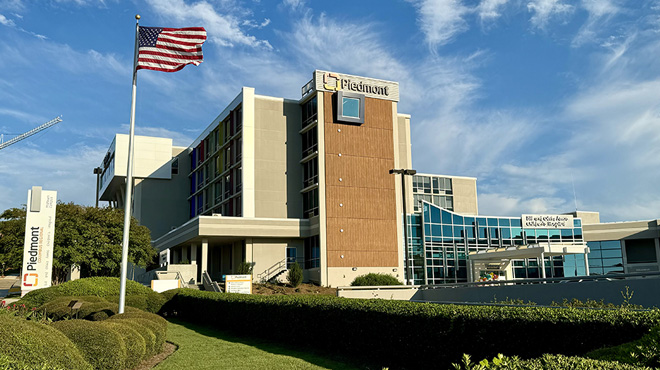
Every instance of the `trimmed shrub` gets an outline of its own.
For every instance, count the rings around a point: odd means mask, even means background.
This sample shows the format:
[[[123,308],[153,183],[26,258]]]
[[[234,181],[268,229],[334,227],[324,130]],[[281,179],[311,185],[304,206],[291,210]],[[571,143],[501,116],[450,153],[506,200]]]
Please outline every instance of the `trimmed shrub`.
[[[622,344],[614,347],[599,349],[586,354],[586,357],[594,359],[613,361],[641,366],[660,367],[660,327],[655,327],[647,334],[638,340],[631,342]]]
[[[10,369],[68,369],[91,370],[92,366],[85,360],[78,349],[64,334],[50,326],[7,315],[0,315],[0,370],[5,364]]]
[[[377,286],[400,285],[404,285],[393,276],[388,274],[378,273],[370,273],[368,274],[359,276],[355,278],[351,285],[352,286]]]
[[[86,360],[96,369],[115,370],[119,370],[123,369],[127,358],[126,346],[121,335],[110,327],[99,322],[95,322],[84,320],[68,320],[55,322],[51,326],[65,334],[78,348]]]
[[[476,358],[492,357],[498,353],[515,354],[525,358],[539,357],[544,353],[556,353],[572,356],[606,346],[616,345],[638,339],[651,328],[660,324],[660,311],[604,310],[568,308],[441,305],[406,301],[350,299],[327,296],[261,296],[219,293],[180,289],[163,308],[164,313],[176,313],[180,319],[238,333],[262,337],[304,346],[313,343],[316,348],[329,348],[376,366],[430,368],[449,368],[452,362],[459,362],[461,353],[470,353]],[[296,336],[281,336],[282,332],[297,332]]]
[[[289,282],[294,288],[299,286],[302,282],[303,278],[303,272],[300,266],[296,261],[291,267],[288,272],[288,273],[287,277]]]
[[[167,321],[161,317],[157,315],[144,312],[131,312],[133,313],[128,313],[112,316],[109,321],[117,321],[130,320],[130,322],[139,324],[151,330],[155,336],[154,347],[153,345],[154,354],[160,353],[165,342],[167,333]]]
[[[104,320],[118,313],[118,304],[109,302],[101,297],[91,296],[72,297],[72,296],[57,297],[52,301],[46,303],[38,308],[39,311],[44,311],[48,317],[56,321],[64,319],[78,318],[93,321],[99,321]],[[69,307],[70,302],[75,300],[83,303],[80,309],[76,311],[72,311]],[[139,311],[138,309],[127,306],[124,312],[130,312]]]
[[[516,356],[508,357],[500,354],[493,358],[492,362],[485,359],[477,363],[473,363],[469,355],[463,355],[462,363],[453,364],[453,368],[457,370],[563,370],[590,370],[594,369],[605,370],[634,370],[651,369],[627,364],[623,364],[616,362],[602,361],[574,356],[570,357],[559,355],[552,355],[546,354],[536,359],[523,360]]]
[[[30,307],[38,307],[61,296],[95,296],[105,298],[110,301],[118,302],[118,298],[110,298],[119,296],[119,291],[120,283],[119,278],[107,277],[92,277],[67,282],[62,284],[32,291],[25,295],[19,302]],[[159,294],[144,286],[129,279],[126,283],[126,304],[132,306],[152,312],[157,312],[164,302],[164,298]],[[145,298],[132,298],[136,296],[141,296]]]
[[[131,369],[135,368],[138,365],[146,358],[146,342],[142,335],[135,329],[131,327],[130,323],[126,323],[119,320],[115,320],[111,321],[110,320],[99,323],[102,325],[120,334],[126,347],[126,359],[124,364],[124,368]]]

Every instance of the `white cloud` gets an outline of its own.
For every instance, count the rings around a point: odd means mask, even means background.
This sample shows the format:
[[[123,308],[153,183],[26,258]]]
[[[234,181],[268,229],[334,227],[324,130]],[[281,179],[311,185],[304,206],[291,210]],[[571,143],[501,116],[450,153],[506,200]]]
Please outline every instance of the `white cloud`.
[[[0,14],[0,24],[10,27],[15,27],[15,25],[14,21],[5,17],[4,15]]]
[[[510,0],[482,0],[480,4],[478,5],[477,10],[478,15],[482,23],[482,25],[487,22],[491,22],[499,18],[502,14],[502,9]]]
[[[223,46],[227,46],[242,45],[251,47],[271,49],[272,47],[267,40],[260,40],[253,36],[245,34],[239,27],[245,19],[242,19],[248,12],[243,9],[238,8],[226,8],[227,12],[237,13],[237,15],[216,11],[213,5],[206,1],[199,1],[189,5],[182,0],[146,0],[156,13],[169,20],[174,21],[179,26],[195,26],[199,24],[206,28],[209,42],[213,42]]]
[[[464,18],[471,10],[462,4],[461,0],[410,0],[418,10],[418,22],[422,31],[425,35],[426,41],[433,51],[438,46],[444,45],[452,41],[459,34],[466,31],[470,28]]]
[[[6,179],[11,178],[11,183],[0,182],[0,209],[7,209],[25,204],[27,197],[27,190],[34,186],[42,186],[45,190],[58,190],[58,199],[63,201],[89,205],[94,204],[96,178],[93,171],[107,150],[107,147],[90,147],[80,143],[66,149],[53,152],[47,151],[47,147],[52,146],[53,136],[37,136],[0,151],[0,178]]]
[[[25,5],[22,0],[0,0],[0,10],[21,11],[25,9]]]
[[[605,25],[609,19],[610,19],[622,10],[610,0],[582,0],[581,5],[588,13],[588,19],[582,26],[575,37],[572,42],[572,47],[578,47],[586,43],[595,42],[598,37],[598,32],[607,29]]]
[[[284,6],[288,7],[292,10],[300,10],[304,8],[305,6],[305,0],[283,0],[282,3]]]
[[[526,5],[529,12],[533,13],[530,21],[534,27],[544,30],[551,18],[569,15],[574,11],[574,6],[572,5],[562,3],[562,0],[532,0]]]

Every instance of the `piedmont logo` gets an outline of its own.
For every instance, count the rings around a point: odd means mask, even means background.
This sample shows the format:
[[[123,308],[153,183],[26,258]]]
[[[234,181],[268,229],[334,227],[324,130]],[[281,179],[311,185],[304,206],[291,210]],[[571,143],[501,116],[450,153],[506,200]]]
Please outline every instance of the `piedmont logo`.
[[[388,96],[390,95],[389,87],[370,84],[364,82],[360,80],[353,80],[346,78],[342,78],[338,73],[326,72],[323,76],[323,86],[326,90],[333,91],[341,91],[345,89],[348,91],[377,95]]]
[[[36,273],[25,273],[23,277],[23,286],[29,287],[33,286],[37,286],[38,282],[38,274]],[[30,280],[32,280],[31,284],[27,282]]]

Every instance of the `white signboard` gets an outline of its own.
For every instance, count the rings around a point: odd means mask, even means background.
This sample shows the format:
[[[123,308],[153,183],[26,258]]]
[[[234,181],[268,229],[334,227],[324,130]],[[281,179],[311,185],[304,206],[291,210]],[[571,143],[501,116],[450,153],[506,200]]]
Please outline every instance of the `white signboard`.
[[[225,281],[226,283],[226,292],[229,293],[252,294],[252,275],[226,275]]]
[[[55,218],[57,191],[42,191],[41,187],[34,187],[28,191],[23,263],[21,289],[22,296],[32,290],[51,286]]]
[[[389,100],[394,101],[399,101],[399,85],[395,82],[350,75],[317,70],[314,73],[315,90],[320,91],[326,91],[333,92],[342,91],[360,93],[367,97]]]
[[[532,228],[555,229],[573,229],[573,215],[528,215],[522,214],[522,224],[523,228]]]

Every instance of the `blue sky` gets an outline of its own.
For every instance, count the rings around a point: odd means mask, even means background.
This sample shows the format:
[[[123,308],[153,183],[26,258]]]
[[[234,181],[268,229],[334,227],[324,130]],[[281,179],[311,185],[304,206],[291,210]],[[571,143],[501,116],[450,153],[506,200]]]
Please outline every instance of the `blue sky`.
[[[141,14],[141,25],[174,27],[205,26],[209,35],[204,47],[205,61],[199,67],[189,66],[177,73],[139,71],[136,134],[171,137],[177,145],[187,146],[245,86],[254,87],[259,94],[299,99],[301,86],[311,79],[314,68],[398,81],[402,92],[398,111],[412,115],[413,167],[419,172],[478,177],[479,213],[486,215],[569,212],[577,209],[600,212],[604,222],[660,218],[660,197],[657,190],[660,179],[660,0],[479,0],[339,1],[269,0],[220,1],[168,0],[97,1],[77,0],[0,0],[0,132],[8,139],[62,114],[64,121],[46,131],[0,151],[0,210],[24,205],[28,189],[35,184],[57,192],[60,201],[94,204],[95,167],[99,165],[115,133],[128,133],[135,14]]]

